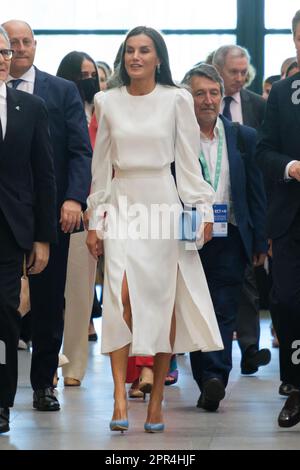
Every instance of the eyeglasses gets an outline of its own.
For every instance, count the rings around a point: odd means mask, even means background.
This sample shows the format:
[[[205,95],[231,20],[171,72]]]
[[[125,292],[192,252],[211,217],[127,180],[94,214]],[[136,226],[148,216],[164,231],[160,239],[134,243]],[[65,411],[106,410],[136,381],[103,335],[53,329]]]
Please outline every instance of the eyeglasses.
[[[1,56],[2,54],[3,59],[7,61],[11,60],[14,52],[14,50],[8,49],[4,49],[0,50],[0,52]]]

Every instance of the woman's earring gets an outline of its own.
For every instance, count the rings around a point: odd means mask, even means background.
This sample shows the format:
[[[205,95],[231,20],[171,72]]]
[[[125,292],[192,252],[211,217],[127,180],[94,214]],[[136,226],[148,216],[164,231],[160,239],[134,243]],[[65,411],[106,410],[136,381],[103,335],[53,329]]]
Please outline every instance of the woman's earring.
[[[157,70],[156,68],[158,74],[160,74],[161,69],[161,65],[159,63],[157,66]]]

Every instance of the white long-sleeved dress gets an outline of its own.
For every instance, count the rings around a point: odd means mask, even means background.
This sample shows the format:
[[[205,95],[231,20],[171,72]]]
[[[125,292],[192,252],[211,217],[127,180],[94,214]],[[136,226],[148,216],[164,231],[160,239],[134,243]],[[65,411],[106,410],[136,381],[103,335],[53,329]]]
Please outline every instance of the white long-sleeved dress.
[[[178,211],[167,226],[174,231],[169,237],[163,230],[157,236],[158,218],[149,216],[152,209],[163,203],[163,222],[169,217],[164,211],[174,205],[181,208],[179,197],[186,204],[200,204],[206,221],[213,221],[212,204],[214,200],[214,190],[203,180],[198,159],[200,148],[199,127],[195,117],[192,97],[186,90],[157,84],[151,93],[141,96],[130,96],[125,86],[97,94],[95,98],[95,109],[99,125],[92,164],[92,186],[87,205],[91,211],[90,229],[99,228],[99,218],[106,212],[104,248],[106,260],[103,305],[102,352],[109,353],[131,344],[131,355],[154,355],[159,352],[171,353],[170,330],[172,316],[175,305],[176,323],[176,337],[173,352],[204,351],[219,350],[223,347],[208,287],[200,259],[196,250],[186,250],[185,242],[178,240]],[[125,272],[127,277],[132,313],[132,332],[124,321],[121,292]],[[170,172],[170,165],[175,160],[177,185]]]

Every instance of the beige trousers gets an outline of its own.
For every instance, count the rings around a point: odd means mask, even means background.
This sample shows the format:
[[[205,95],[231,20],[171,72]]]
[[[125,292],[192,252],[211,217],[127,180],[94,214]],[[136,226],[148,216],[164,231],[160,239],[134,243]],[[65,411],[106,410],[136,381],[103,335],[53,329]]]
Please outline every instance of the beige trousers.
[[[67,273],[65,292],[65,318],[64,333],[63,352],[69,360],[69,363],[63,367],[62,371],[64,377],[70,377],[81,381],[84,376],[87,364],[88,354],[88,330],[93,302],[97,263],[95,259],[90,254],[86,245],[86,232],[71,234],[68,260]]]

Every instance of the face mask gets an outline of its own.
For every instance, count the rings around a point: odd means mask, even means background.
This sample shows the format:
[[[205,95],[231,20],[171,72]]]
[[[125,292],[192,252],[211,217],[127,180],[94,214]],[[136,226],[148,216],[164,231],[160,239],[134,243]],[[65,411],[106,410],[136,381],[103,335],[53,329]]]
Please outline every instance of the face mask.
[[[94,96],[98,91],[97,83],[97,79],[91,78],[87,79],[81,80],[78,81],[78,86],[82,96],[83,96],[83,99],[89,103],[92,103]]]

